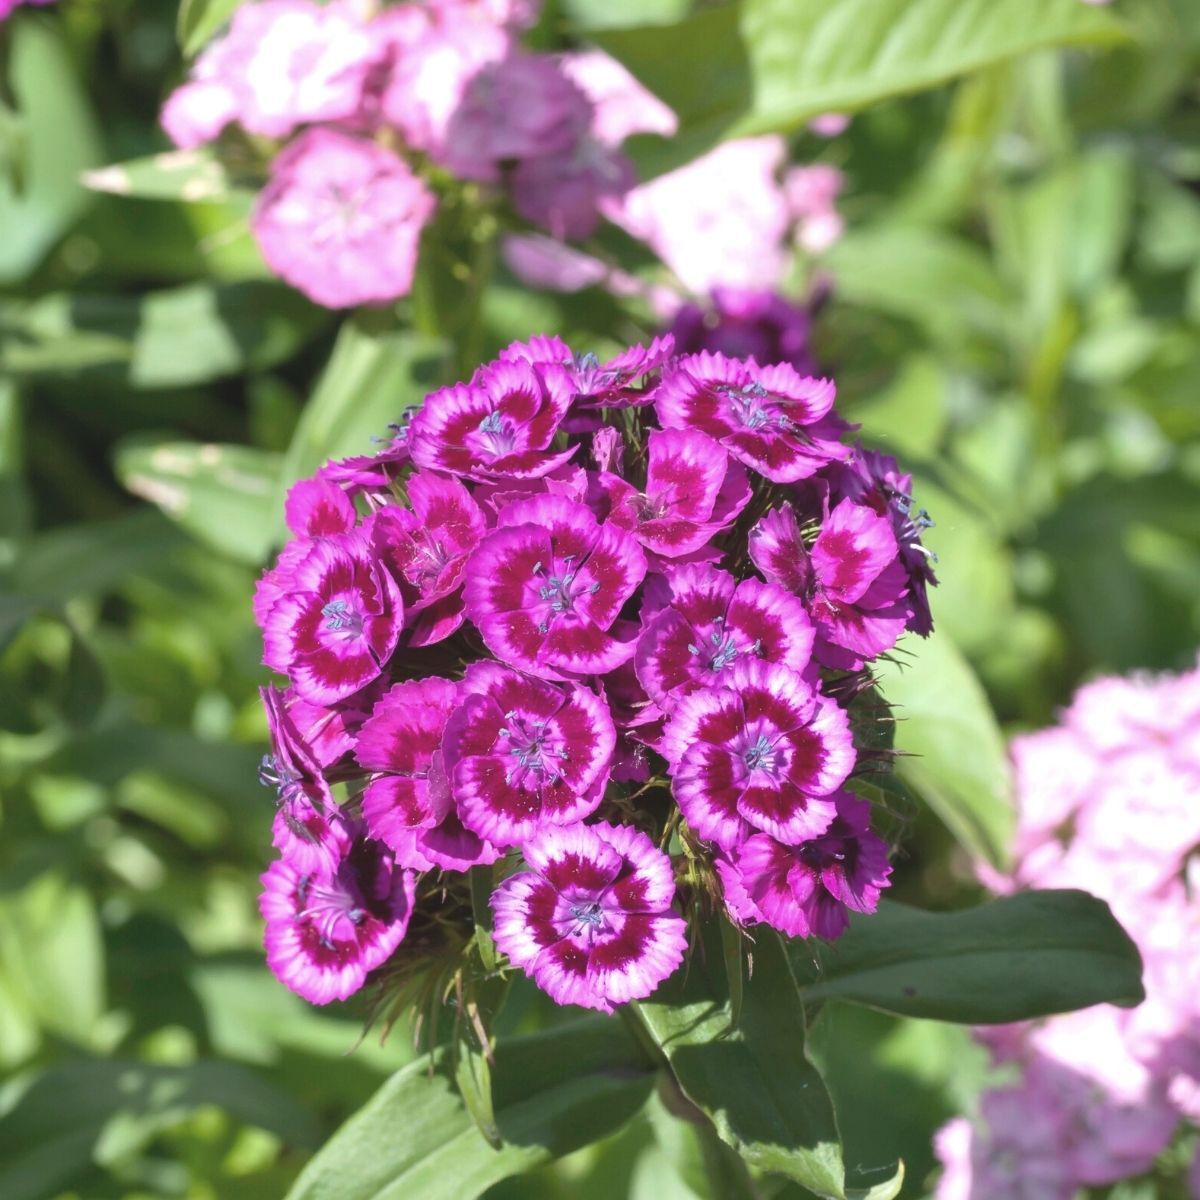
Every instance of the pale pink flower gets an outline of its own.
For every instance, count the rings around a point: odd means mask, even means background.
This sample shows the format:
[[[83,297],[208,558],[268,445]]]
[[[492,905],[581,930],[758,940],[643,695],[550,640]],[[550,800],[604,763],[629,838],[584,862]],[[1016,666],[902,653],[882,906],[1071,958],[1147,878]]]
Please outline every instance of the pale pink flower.
[[[593,106],[592,134],[606,145],[617,146],[633,134],[650,133],[671,138],[678,130],[678,121],[672,110],[639,82],[615,59],[597,48],[562,54],[560,62],[566,74],[585,94]]]
[[[783,244],[790,220],[788,205],[775,175],[786,157],[783,138],[769,136],[725,142],[690,164],[630,190],[620,202],[605,207],[605,214],[628,233],[646,242],[691,293],[704,294],[718,286],[769,287],[781,281],[787,262]]]
[[[784,177],[783,187],[791,217],[797,222],[796,239],[801,248],[812,254],[820,254],[840,239],[845,223],[834,205],[844,185],[844,177],[841,171],[826,163],[791,168]]]
[[[403,160],[382,146],[321,127],[306,131],[274,160],[271,181],[259,197],[250,223],[265,260],[277,274],[318,303],[333,308],[392,301],[411,290],[421,230],[435,208],[434,197]]]

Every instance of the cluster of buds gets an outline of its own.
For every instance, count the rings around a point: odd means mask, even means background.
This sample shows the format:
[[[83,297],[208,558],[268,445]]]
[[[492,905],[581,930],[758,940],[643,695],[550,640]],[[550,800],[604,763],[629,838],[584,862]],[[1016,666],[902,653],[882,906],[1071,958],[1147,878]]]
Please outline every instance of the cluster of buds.
[[[290,491],[285,512],[293,536],[255,593],[267,664],[289,682],[263,691],[274,745],[263,775],[279,792],[274,842],[282,855],[264,875],[267,960],[286,985],[318,1004],[352,994],[374,969],[425,955],[435,942],[465,948],[475,935],[472,895],[490,894],[495,946],[557,1001],[604,1010],[650,993],[681,964],[689,940],[685,914],[724,912],[740,928],[762,922],[794,937],[837,938],[852,911],[871,912],[889,878],[888,844],[872,828],[872,804],[853,790],[855,779],[887,765],[862,731],[881,711],[868,668],[906,631],[931,632],[927,588],[934,580],[909,482],[891,458],[847,445],[832,381],[708,352],[678,356],[670,336],[601,362],[550,336],[511,345],[466,382],[434,392],[377,455],[331,463]]]

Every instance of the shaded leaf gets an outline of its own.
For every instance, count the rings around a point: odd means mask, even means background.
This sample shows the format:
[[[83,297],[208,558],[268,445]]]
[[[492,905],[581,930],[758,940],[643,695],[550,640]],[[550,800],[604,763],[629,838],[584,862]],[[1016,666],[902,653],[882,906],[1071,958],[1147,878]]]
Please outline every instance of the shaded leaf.
[[[7,172],[0,158],[0,284],[19,280],[34,269],[87,205],[89,198],[80,181],[80,174],[99,158],[99,136],[89,104],[60,33],[50,22],[14,21],[6,81],[15,97],[21,120],[19,143],[24,155]]]
[[[284,488],[310,475],[328,459],[369,454],[378,448],[372,439],[387,439],[390,425],[400,420],[406,410],[420,404],[435,380],[443,349],[440,343],[403,331],[372,332],[363,319],[350,319],[342,325],[332,355],[306,407],[286,455],[283,470]]]
[[[588,1019],[497,1044],[494,1077],[496,1123],[505,1145],[495,1151],[480,1133],[452,1083],[450,1055],[443,1049],[397,1073],[338,1131],[307,1166],[288,1195],[288,1200],[430,1200],[476,1196],[492,1183],[551,1160],[615,1131],[647,1100],[653,1077],[642,1055],[617,1019]]]
[[[721,969],[720,947],[706,943],[707,953],[694,955],[687,971],[679,971],[648,1000],[637,1003],[636,1010],[672,1069],[685,1096],[711,1119],[722,1139],[736,1150],[751,1167],[786,1175],[822,1197],[844,1198],[844,1168],[832,1105],[823,1081],[804,1050],[805,1013],[778,936],[766,928],[755,935],[753,975],[745,982],[741,1018],[734,1028],[728,986]]]
[[[1079,890],[1028,891],[956,913],[931,913],[886,901],[876,914],[853,918],[849,932],[833,944],[797,943],[790,954],[806,1001],[841,999],[903,1015],[974,1024],[1008,1023],[1104,1003],[1132,1006],[1143,1000],[1140,955],[1104,902]]]
[[[168,516],[212,548],[249,564],[260,564],[270,548],[276,525],[275,503],[281,456],[249,447],[138,439],[118,446],[115,457],[115,473],[127,489],[159,507]]]

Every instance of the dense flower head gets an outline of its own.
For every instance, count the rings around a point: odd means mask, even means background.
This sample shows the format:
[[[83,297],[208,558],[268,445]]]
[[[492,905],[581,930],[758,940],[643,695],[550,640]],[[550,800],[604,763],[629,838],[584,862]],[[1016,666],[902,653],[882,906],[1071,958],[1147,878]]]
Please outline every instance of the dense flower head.
[[[980,875],[998,892],[1027,887],[1078,887],[1104,898],[1142,952],[1146,1000],[1133,1010],[1104,1006],[989,1032],[986,1041],[997,1063],[1019,1074],[1019,1085],[985,1092],[977,1121],[958,1120],[941,1131],[935,1146],[945,1168],[937,1193],[939,1200],[975,1200],[1010,1194],[1074,1197],[1082,1187],[1104,1187],[1149,1173],[1182,1125],[1200,1123],[1200,741],[1200,668],[1178,675],[1098,679],[1080,688],[1058,725],[1014,738],[1011,748],[1018,790],[1013,868],[1006,875],[981,866]],[[1030,1138],[1038,1124],[1036,1153],[1008,1154],[1013,1139]],[[1050,1122],[1031,1121],[1030,1113],[1053,1113]]]
[[[851,710],[870,681],[869,662],[899,637],[912,611],[909,568],[886,495],[843,439],[831,381],[803,376],[791,365],[707,354],[679,355],[672,339],[584,354],[553,335],[513,343],[464,381],[436,389],[372,454],[328,464],[289,490],[284,507],[290,539],[259,583],[253,606],[264,636],[264,662],[288,682],[263,691],[272,740],[262,779],[277,792],[276,863],[264,878],[270,964],[289,987],[320,1001],[403,976],[439,945],[445,953],[473,954],[482,883],[492,896],[496,947],[556,1000],[604,1010],[648,995],[682,963],[691,920],[722,912],[740,928],[765,924],[790,937],[837,938],[853,914],[872,912],[889,880],[888,848],[853,780],[879,753],[856,746]]]

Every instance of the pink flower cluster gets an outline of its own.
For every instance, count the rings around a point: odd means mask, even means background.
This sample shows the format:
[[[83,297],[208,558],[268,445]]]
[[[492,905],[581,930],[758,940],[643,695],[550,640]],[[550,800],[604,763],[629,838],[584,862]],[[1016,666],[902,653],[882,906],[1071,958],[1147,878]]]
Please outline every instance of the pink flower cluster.
[[[740,926],[762,922],[795,937],[838,937],[851,911],[872,912],[890,874],[886,843],[870,829],[870,805],[847,786],[870,762],[856,750],[849,710],[868,682],[867,666],[907,630],[930,633],[927,587],[935,581],[919,536],[928,519],[911,507],[910,481],[890,458],[846,445],[832,381],[712,352],[677,356],[670,336],[603,361],[542,336],[510,346],[466,382],[435,391],[378,455],[331,463],[289,492],[285,513],[293,538],[261,580],[254,600],[269,666],[288,682],[263,691],[274,746],[262,776],[279,794],[275,841],[282,858],[264,875],[268,962],[287,985],[317,1003],[352,993],[398,948],[414,920],[446,929],[472,867],[497,872],[492,904],[496,945],[556,1000],[603,1010],[651,993],[683,959],[687,924],[675,909],[677,870],[688,878],[691,903],[699,880]]]
[[[420,235],[437,203],[427,179],[441,171],[507,196],[518,215],[560,238],[584,238],[598,226],[601,201],[617,199],[635,183],[632,168],[618,146],[630,133],[673,123],[673,117],[612,60],[596,51],[560,56],[525,51],[516,35],[536,18],[538,5],[530,0],[440,0],[379,8],[368,0],[256,0],[236,8],[228,33],[202,51],[188,79],[166,102],[161,120],[172,141],[185,150],[216,139],[230,124],[273,144],[288,139],[271,164],[271,177],[253,212],[252,228],[269,267],[318,303],[334,308],[390,301],[411,291]]]
[[[958,1118],[940,1131],[935,1145],[946,1169],[937,1192],[938,1200],[973,1200],[1015,1194],[1069,1200],[1080,1188],[1105,1186],[1150,1171],[1183,1122],[1200,1125],[1200,854],[1200,669],[1179,676],[1104,678],[1082,687],[1057,726],[1013,740],[1019,806],[1014,869],[1009,877],[983,872],[990,885],[1001,892],[1028,887],[1078,887],[1105,898],[1143,955],[1146,1000],[1132,1011],[1105,1006],[982,1034],[998,1062],[1018,1065],[1019,1082],[984,1094],[978,1123]],[[1200,1158],[1196,1159],[1191,1194],[1200,1198]]]

